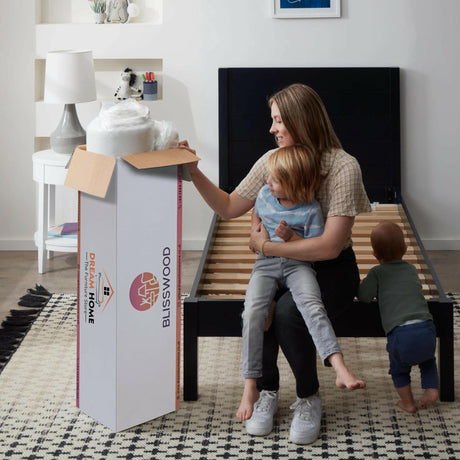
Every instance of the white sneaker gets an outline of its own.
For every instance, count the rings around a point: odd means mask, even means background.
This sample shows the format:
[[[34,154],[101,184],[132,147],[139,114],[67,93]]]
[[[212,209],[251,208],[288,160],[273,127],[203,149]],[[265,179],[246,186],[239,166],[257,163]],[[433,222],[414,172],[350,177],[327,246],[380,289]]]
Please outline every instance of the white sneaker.
[[[294,414],[290,430],[290,441],[297,444],[311,444],[318,438],[321,424],[322,404],[321,398],[319,394],[304,398],[297,398],[296,402],[289,407],[294,410]]]
[[[259,398],[254,405],[254,409],[251,418],[246,421],[246,430],[248,434],[256,436],[266,436],[273,430],[273,418],[278,406],[278,391],[270,391],[262,390]]]

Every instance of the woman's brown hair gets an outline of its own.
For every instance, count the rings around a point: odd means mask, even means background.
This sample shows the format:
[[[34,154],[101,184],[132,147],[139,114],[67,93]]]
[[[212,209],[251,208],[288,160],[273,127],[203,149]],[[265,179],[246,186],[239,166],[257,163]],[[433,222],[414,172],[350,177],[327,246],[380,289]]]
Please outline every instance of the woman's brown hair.
[[[276,102],[283,122],[295,143],[302,144],[319,157],[321,157],[322,153],[337,148],[342,148],[341,144],[333,128],[323,102],[317,93],[307,85],[297,83],[289,86],[281,90],[269,98],[269,106]]]
[[[278,180],[282,186],[288,200],[298,203],[309,203],[314,199],[316,191],[320,182],[320,166],[318,158],[304,146],[296,144],[295,145],[281,148],[272,153],[268,159],[268,169]]]

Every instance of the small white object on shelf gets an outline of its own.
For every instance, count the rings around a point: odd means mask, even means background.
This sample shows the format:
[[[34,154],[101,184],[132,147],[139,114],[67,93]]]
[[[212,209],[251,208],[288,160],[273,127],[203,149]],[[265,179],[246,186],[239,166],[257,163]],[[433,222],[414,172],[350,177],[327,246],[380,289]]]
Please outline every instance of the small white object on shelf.
[[[128,18],[128,22],[132,20],[134,18],[139,16],[140,10],[138,6],[132,1],[134,0],[128,0],[127,12],[129,17]]]

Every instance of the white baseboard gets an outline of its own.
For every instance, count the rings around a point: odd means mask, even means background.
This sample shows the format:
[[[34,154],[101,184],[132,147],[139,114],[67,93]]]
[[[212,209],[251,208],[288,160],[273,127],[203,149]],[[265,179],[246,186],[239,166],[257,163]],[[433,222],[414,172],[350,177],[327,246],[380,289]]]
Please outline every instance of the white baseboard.
[[[33,240],[0,240],[0,251],[24,251],[37,250]],[[454,239],[448,240],[426,239],[422,241],[426,250],[460,250],[460,240]],[[183,250],[191,250],[202,251],[205,244],[205,240],[199,239],[184,239],[182,244],[183,246]]]
[[[37,249],[33,240],[0,240],[0,251],[29,251]]]
[[[0,251],[29,251],[37,249],[33,240],[0,240]],[[182,247],[183,245],[183,250],[187,250],[191,251],[194,250],[198,251],[202,251],[206,240],[183,240]]]
[[[460,250],[460,240],[456,239],[445,240],[429,239],[424,239],[422,242],[426,250],[456,250],[456,251]]]

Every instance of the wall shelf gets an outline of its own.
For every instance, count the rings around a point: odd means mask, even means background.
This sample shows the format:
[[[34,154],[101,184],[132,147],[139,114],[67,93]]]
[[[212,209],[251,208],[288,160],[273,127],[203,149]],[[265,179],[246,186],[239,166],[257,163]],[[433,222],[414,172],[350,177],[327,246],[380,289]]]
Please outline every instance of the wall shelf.
[[[87,1],[77,0],[35,0],[36,6],[36,24],[64,24],[93,23],[93,15]],[[162,24],[162,8],[163,0],[134,0],[140,10],[139,16],[132,19],[132,24],[144,23],[155,24]]]
[[[129,56],[133,59],[154,59],[163,55],[164,45],[164,39],[161,26],[148,24],[119,24],[107,25],[85,24],[37,24],[36,29],[36,58],[44,60],[48,51],[59,49],[91,49],[95,59],[114,59]]]
[[[116,101],[114,95],[121,82],[120,75],[127,66],[138,74],[138,86],[142,85],[141,74],[149,71],[155,73],[155,78],[158,82],[158,101],[145,103],[151,108],[163,98],[163,52],[161,35],[162,31],[162,0],[135,0],[141,11],[141,15],[132,22],[121,24],[92,24],[92,13],[86,1],[78,0],[36,0],[36,29],[35,74],[36,149],[47,148],[49,135],[55,128],[62,114],[62,106],[58,104],[45,104],[43,100],[46,59],[48,51],[60,49],[91,49],[93,53],[96,82],[97,101],[77,105],[78,116],[84,128],[98,114],[102,101]]]

